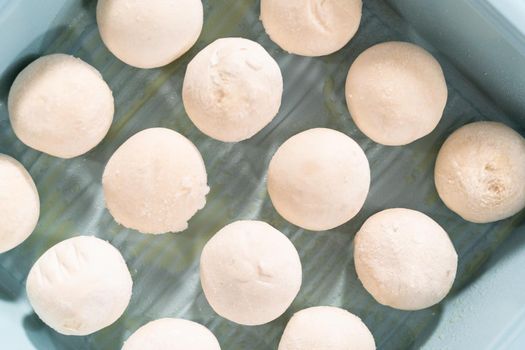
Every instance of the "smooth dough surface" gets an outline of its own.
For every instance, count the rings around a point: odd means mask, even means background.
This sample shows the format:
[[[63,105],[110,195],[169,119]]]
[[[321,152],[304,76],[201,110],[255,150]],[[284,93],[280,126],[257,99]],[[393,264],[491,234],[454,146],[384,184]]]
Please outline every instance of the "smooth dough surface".
[[[447,234],[440,225],[423,213],[413,210],[401,208],[382,210],[367,219],[357,234],[354,241],[354,261],[358,277],[368,292],[381,304],[404,310],[417,310],[427,308],[440,302],[448,293],[451,288],[455,278],[457,267],[457,254]]]
[[[466,220],[477,223],[485,223],[497,221],[510,217],[525,208],[525,140],[520,134],[503,124],[495,122],[474,122],[460,128],[450,135],[441,148],[438,155],[435,168],[435,182],[438,193],[446,206]]]
[[[323,128],[315,128],[300,133],[292,137],[280,146],[270,162],[268,174],[268,191],[272,202],[277,211],[286,219],[296,225],[309,230],[327,230],[341,225],[354,217],[361,209],[369,192],[370,180],[370,170],[368,161],[363,151],[355,141],[346,135],[335,130]]]
[[[372,46],[359,55],[352,65],[348,73],[346,84],[346,99],[351,116],[358,127],[362,132],[375,142],[386,145],[395,146],[408,144],[432,132],[440,121],[447,101],[447,87],[443,72],[439,63],[433,56],[423,49],[413,44],[404,42],[386,42]]]
[[[116,57],[129,65],[140,68],[152,68],[164,66],[181,56],[195,44],[201,32],[203,24],[203,8],[201,0],[142,0],[138,1],[122,0],[98,0],[96,17],[98,26],[103,42]]]
[[[55,245],[48,250],[38,259],[29,272],[26,285],[28,298],[34,310],[41,320],[58,332],[67,335],[88,335],[112,324],[123,314],[129,303],[132,291],[132,281],[129,271],[123,258],[119,251],[108,242],[92,236],[78,236],[63,241]]]
[[[274,42],[286,51],[303,56],[320,56],[327,55],[339,50],[349,42],[357,31],[360,23],[362,11],[362,0],[261,0],[261,19],[267,33]]]
[[[367,327],[360,318],[345,310],[337,307],[321,306],[304,309],[294,314],[288,323],[285,329],[279,344],[278,350],[375,350],[375,342],[373,336]]]
[[[107,208],[118,223],[124,226],[144,233],[159,234],[169,232],[177,232],[185,230],[191,217],[199,210],[203,208],[206,202],[206,195],[209,191],[205,166],[201,155],[192,142],[182,135],[172,130],[164,128],[150,128],[135,134],[117,149],[108,162],[105,168],[102,181]]]
[[[220,346],[216,338],[211,331],[202,325],[188,320],[171,318],[164,318],[152,321],[141,327],[130,336],[125,342],[122,350],[216,350],[220,350]]]
[[[290,305],[298,293],[302,282],[302,270],[299,256],[294,246],[286,236],[265,222],[257,221],[237,221],[224,227],[213,236],[204,247],[201,257],[200,266],[200,277],[205,296],[212,307],[219,315],[231,321],[244,325],[258,325],[268,323],[283,314]]]
[[[260,44],[250,40],[241,38],[223,38],[215,41],[206,47],[196,55],[188,65],[183,85],[183,98],[184,106],[188,115],[197,128],[207,135],[215,139],[226,142],[236,142],[250,138],[271,122],[278,112],[280,107],[283,90],[283,81],[280,69],[275,61]]]
[[[0,253],[6,252],[22,243],[34,230],[38,221],[40,210],[40,204],[38,191],[30,175],[21,163],[14,159],[4,154],[0,154]]]
[[[71,158],[84,154],[100,143],[107,133],[112,123],[114,111],[114,102],[111,90],[96,69],[78,58],[63,54],[53,54],[38,58],[26,67],[16,78],[9,92],[8,107],[11,124],[16,135],[24,144],[39,151],[61,158]]]

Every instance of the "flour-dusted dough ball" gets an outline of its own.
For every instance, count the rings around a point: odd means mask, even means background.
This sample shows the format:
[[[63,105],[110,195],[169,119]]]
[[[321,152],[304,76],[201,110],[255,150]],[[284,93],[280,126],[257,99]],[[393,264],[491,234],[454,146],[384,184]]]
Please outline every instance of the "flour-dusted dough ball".
[[[362,0],[261,0],[261,19],[267,33],[273,41],[283,49],[291,53],[306,56],[321,56],[330,54],[344,47],[351,39],[357,31],[360,23],[362,11]]]
[[[375,350],[375,342],[373,336],[367,327],[360,318],[341,308],[325,306],[318,306],[305,309],[295,313],[288,323],[285,329],[277,350]]]
[[[98,0],[96,15],[101,37],[104,43],[115,56],[129,65],[140,68],[151,68],[160,67],[168,64],[184,54],[195,44],[201,32],[203,24],[203,8],[201,0]]]
[[[0,253],[5,252],[17,246],[25,240],[33,231],[38,221],[40,209],[39,195],[36,187],[30,175],[21,163],[6,155],[0,154]]]
[[[206,298],[214,310],[221,316],[231,321],[244,325],[258,325],[267,323],[277,318],[284,313],[299,292],[302,280],[302,269],[299,256],[294,246],[286,236],[265,222],[257,221],[237,221],[224,227],[213,236],[204,247],[201,257],[200,266],[200,274],[201,282]]]
[[[350,68],[346,83],[346,99],[351,116],[360,130],[375,142],[391,146],[405,145],[423,137],[433,131],[441,119],[447,100],[447,86],[440,64],[425,50],[413,44],[402,42],[386,42],[371,47],[359,55]]]
[[[67,335],[88,335],[112,324],[123,314],[129,303],[132,291],[132,280],[124,259],[118,250],[106,241],[90,236],[78,236],[63,241],[55,245],[48,250],[38,259],[29,272],[26,285],[28,298],[34,310],[41,320],[58,332]]]
[[[438,155],[435,168],[435,182],[439,195],[446,206],[466,220],[477,223],[486,223],[496,221],[510,217],[525,208],[525,139],[515,131],[501,123],[491,122],[475,122],[464,126],[455,131],[444,143]]]
[[[207,174],[203,160],[198,150],[191,141],[175,131],[164,128],[150,128],[137,133],[120,146],[107,163],[102,180],[106,204],[114,219],[123,226],[137,230],[143,233],[157,234],[182,231],[187,228],[189,219],[199,210],[203,208],[206,202],[206,195],[209,191],[207,184]]]
[[[441,226],[425,214],[414,210],[399,208],[382,210],[367,219],[355,237],[354,246],[354,260],[357,274],[367,291],[381,304],[404,310],[417,310],[426,308],[438,303],[447,295],[451,288],[455,278],[457,267],[457,254],[447,234]]]
[[[368,161],[363,151],[357,143],[346,135],[335,130],[323,128],[315,128],[300,133],[292,137],[280,146],[270,162],[268,174],[268,191],[272,202],[277,211],[286,219],[296,225],[309,230],[327,230],[341,225],[354,217],[361,209],[369,192],[370,180],[370,170]]]
[[[283,90],[283,81],[280,69],[275,61],[260,44],[250,40],[241,38],[223,38],[215,41],[206,47],[196,55],[188,65],[183,85],[183,103],[188,115],[197,128],[207,135],[215,139],[226,142],[236,142],[250,138],[271,122],[278,112],[280,107]]]
[[[124,344],[122,350],[188,350],[192,349],[197,350],[220,350],[220,346],[215,336],[205,327],[197,323],[188,320],[171,318],[165,318],[152,321],[141,327],[130,336]]]
[[[39,58],[27,66],[16,78],[9,92],[8,107],[11,124],[17,137],[28,146],[45,153],[62,158],[71,158],[84,154],[96,146],[105,137],[112,123],[114,111],[114,102],[111,90],[96,69],[78,58],[63,54],[53,54]]]

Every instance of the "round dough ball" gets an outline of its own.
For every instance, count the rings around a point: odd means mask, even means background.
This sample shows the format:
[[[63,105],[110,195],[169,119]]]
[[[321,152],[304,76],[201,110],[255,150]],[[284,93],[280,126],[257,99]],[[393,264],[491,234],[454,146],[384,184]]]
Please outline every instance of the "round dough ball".
[[[348,73],[346,84],[346,100],[351,115],[358,128],[373,141],[384,145],[395,146],[408,144],[432,132],[440,121],[447,101],[447,86],[440,64],[425,50],[413,44],[402,42],[386,42],[371,47],[359,55],[352,65]]]
[[[354,260],[357,274],[367,291],[381,304],[404,310],[417,310],[426,308],[438,303],[447,295],[451,288],[455,278],[457,267],[457,254],[447,234],[442,227],[425,214],[414,210],[399,208],[382,210],[367,219],[355,237],[354,246]]]
[[[280,69],[275,61],[260,44],[253,41],[241,38],[223,38],[215,41],[206,47],[196,55],[188,65],[183,84],[183,103],[189,117],[198,129],[207,135],[215,139],[226,142],[236,142],[250,138],[270,123],[279,111],[283,89],[283,81]]]
[[[6,155],[0,153],[0,253],[6,252],[22,243],[34,230],[38,221],[40,210],[40,204],[38,191],[30,175],[21,163]]]
[[[203,208],[206,202],[206,195],[209,191],[207,184],[207,174],[203,160],[198,150],[191,141],[173,130],[162,128],[150,128],[137,133],[120,146],[107,163],[102,180],[107,208],[117,222],[124,226],[144,233],[157,234],[182,231],[187,228],[189,219],[199,210]]]
[[[302,269],[299,256],[294,246],[286,236],[265,222],[257,221],[237,221],[226,226],[216,233],[205,246],[201,255],[200,274],[201,282],[206,298],[214,310],[221,316],[231,321],[244,325],[258,325],[267,323],[277,318],[285,312],[299,292],[302,280]]]
[[[160,67],[168,64],[184,54],[195,44],[201,32],[203,24],[203,8],[201,0],[142,0],[138,1],[120,0],[98,0],[96,15],[101,37],[104,43],[115,56],[129,65],[140,68],[151,68]]]
[[[303,228],[316,231],[332,229],[352,219],[361,209],[368,194],[370,183],[370,170],[367,158],[358,144],[348,136],[335,130],[323,128],[315,128],[300,133],[292,137],[281,145],[271,160],[268,173],[268,191],[272,202],[279,214],[292,223]]]
[[[444,143],[438,155],[435,168],[435,182],[438,193],[446,206],[466,220],[477,223],[486,223],[496,221],[510,217],[525,208],[525,139],[515,131],[501,123],[491,122],[475,122],[464,126],[455,131]]]
[[[320,306],[318,307],[313,307],[302,310],[293,315],[285,329],[277,350],[312,350],[316,349],[337,350],[375,350],[376,346],[373,336],[367,327],[360,318],[345,310],[337,307]]]
[[[63,54],[53,54],[39,58],[27,66],[16,78],[9,92],[8,107],[11,124],[17,137],[28,146],[45,153],[62,158],[71,158],[84,154],[100,143],[107,133],[112,123],[114,111],[114,102],[111,90],[96,69],[78,58]]]
[[[67,335],[89,335],[114,323],[123,314],[129,303],[132,291],[132,280],[124,259],[118,250],[106,241],[90,236],[78,236],[63,241],[50,248],[38,259],[29,272],[26,285],[28,298],[34,310],[41,320],[58,332]]]
[[[360,23],[362,11],[362,0],[356,0],[285,0],[261,0],[261,19],[267,33],[273,41],[283,49],[291,53],[306,56],[321,56],[330,54],[337,51],[346,45],[357,31]]]
[[[186,350],[190,349],[201,350],[220,350],[220,346],[215,336],[205,327],[195,322],[182,319],[168,318],[163,318],[148,323],[140,328],[132,334],[124,344],[122,350]]]

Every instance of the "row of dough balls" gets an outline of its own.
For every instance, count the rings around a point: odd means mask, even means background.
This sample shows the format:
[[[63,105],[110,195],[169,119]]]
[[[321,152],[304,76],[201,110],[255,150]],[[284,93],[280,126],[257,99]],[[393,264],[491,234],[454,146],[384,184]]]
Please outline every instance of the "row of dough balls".
[[[344,350],[350,349],[369,350],[375,350],[374,338],[368,329],[358,317],[345,310],[335,307],[324,307],[307,308],[296,313],[291,319],[286,327],[278,347],[279,350],[323,349]],[[186,350],[190,349],[207,350],[220,350],[219,343],[213,334],[205,327],[197,323],[181,319],[170,319],[166,318],[153,321],[145,325],[132,334],[124,344],[123,350]]]
[[[199,151],[188,139],[172,130],[161,128],[153,128],[139,132],[121,145],[107,163],[102,180],[107,207],[117,222],[126,227],[153,234],[182,231],[187,228],[189,219],[205,205],[208,191],[206,169]],[[268,168],[267,187],[270,198],[276,210],[288,221],[302,228],[317,231],[332,229],[352,219],[362,208],[369,192],[370,182],[370,168],[365,154],[356,142],[346,135],[333,129],[313,128],[302,132],[285,141],[274,154]],[[435,183],[439,195],[447,206],[468,221],[482,223],[497,221],[514,215],[525,207],[525,138],[503,124],[492,122],[474,122],[456,130],[444,143],[438,155],[435,168]]]
[[[33,62],[18,75],[9,93],[8,106],[12,127],[18,138],[30,147],[57,157],[70,158],[84,154],[101,142],[110,128],[114,114],[114,102],[111,90],[96,69],[78,58],[62,54],[54,54],[42,57]],[[447,99],[447,90],[443,73],[437,61],[427,52],[412,44],[400,42],[388,42],[376,45],[364,51],[353,63],[348,73],[346,88],[346,97],[349,110],[357,126],[374,141],[387,145],[404,145],[420,138],[431,132],[439,122]],[[244,38],[222,38],[208,45],[193,58],[187,67],[182,90],[183,104],[190,119],[206,135],[225,142],[236,142],[250,138],[270,123],[279,111],[283,90],[283,80],[279,66],[260,44]]]
[[[201,0],[183,0],[171,1],[157,0],[128,2],[128,0],[98,0],[96,15],[101,38],[110,51],[123,62],[139,68],[153,68],[167,65],[187,52],[195,43],[200,35],[203,25],[203,8]],[[270,38],[283,49],[291,53],[306,56],[321,56],[330,54],[344,47],[352,38],[357,31],[361,20],[362,4],[361,0],[344,0],[328,1],[316,0],[305,3],[304,0],[262,0],[260,6],[261,21]]]
[[[286,236],[268,224],[260,221],[238,221],[226,226],[214,235],[205,246],[201,255],[200,270],[201,283],[205,296],[214,310],[224,318],[242,325],[259,325],[273,321],[285,312],[298,294],[302,281],[302,268],[297,250]],[[428,307],[440,301],[450,290],[456,273],[457,255],[445,231],[429,217],[417,211],[398,208],[379,212],[367,220],[356,236],[354,258],[358,275],[365,287],[380,303],[405,310],[414,310]],[[107,242],[91,236],[78,236],[61,242],[52,247],[39,258],[29,272],[26,285],[28,298],[38,316],[53,329],[65,335],[88,335],[110,325],[122,315],[129,303],[132,291],[132,279],[121,253]],[[362,349],[375,349],[374,337],[359,318],[342,309],[331,307],[314,307],[296,313],[288,323],[278,348],[282,350],[312,349],[314,345],[347,350],[350,346]],[[218,342],[210,332],[198,324],[184,320],[162,319],[150,323],[137,330],[125,343],[123,349],[161,349],[160,343],[167,349],[184,349],[188,343],[201,343],[203,349],[219,349]]]

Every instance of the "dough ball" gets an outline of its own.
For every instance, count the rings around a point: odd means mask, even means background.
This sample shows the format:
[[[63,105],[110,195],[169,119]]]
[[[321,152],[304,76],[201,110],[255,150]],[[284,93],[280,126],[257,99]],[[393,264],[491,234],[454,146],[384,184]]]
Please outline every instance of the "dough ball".
[[[140,68],[151,68],[160,67],[168,64],[184,54],[195,44],[201,32],[203,24],[203,8],[201,0],[141,0],[137,1],[123,0],[98,0],[96,15],[101,37],[104,43],[115,56],[129,65]]]
[[[447,234],[440,225],[423,213],[414,210],[399,208],[382,210],[367,219],[357,234],[354,243],[354,260],[357,274],[367,291],[381,304],[404,310],[417,310],[426,308],[438,303],[447,295],[453,284],[457,268],[457,254]]]
[[[361,209],[368,194],[370,183],[370,171],[368,161],[363,151],[357,143],[346,135],[335,130],[323,128],[315,128],[300,133],[292,137],[281,145],[271,160],[268,173],[268,191],[272,202],[277,211],[287,220],[296,225],[309,230],[327,230],[338,226],[353,218]]]
[[[12,127],[17,137],[28,146],[42,152],[61,158],[71,158],[84,154],[96,146],[105,137],[112,123],[114,111],[114,102],[111,90],[96,69],[78,58],[63,54],[53,54],[39,58],[26,67],[16,78],[9,93],[8,108]]]
[[[261,19],[267,33],[273,41],[283,49],[291,53],[306,56],[320,56],[327,55],[339,50],[347,44],[358,30],[362,11],[362,0],[285,0],[261,0]]]
[[[438,193],[446,206],[466,220],[477,223],[486,223],[496,221],[510,217],[525,208],[525,139],[519,134],[510,128],[500,123],[492,122],[475,122],[464,126],[455,131],[444,143],[438,155],[435,168],[435,182]]]
[[[107,163],[102,180],[107,208],[118,223],[124,226],[145,233],[157,234],[182,231],[187,228],[189,219],[199,210],[203,208],[206,202],[206,195],[209,191],[207,184],[207,174],[203,160],[198,150],[191,141],[173,130],[162,128],[150,128],[137,133],[120,146]]]
[[[440,64],[425,50],[413,44],[402,42],[386,42],[371,47],[359,55],[350,68],[346,83],[346,100],[351,115],[358,128],[373,141],[384,145],[395,146],[408,144],[428,134],[434,130],[441,118],[447,101],[447,86]]]
[[[243,38],[223,38],[215,41],[206,47],[196,55],[188,65],[183,85],[183,103],[188,115],[197,128],[207,135],[215,139],[226,142],[235,142],[247,139],[251,137],[269,124],[279,111],[283,89],[283,81],[280,69],[275,61],[260,44]]]
[[[231,321],[244,325],[258,325],[267,323],[277,318],[284,313],[299,292],[302,280],[302,270],[299,256],[294,246],[286,236],[265,222],[257,221],[237,221],[226,226],[214,235],[204,247],[201,258],[200,273],[201,282],[206,298],[214,310],[221,316]]]
[[[40,209],[39,195],[36,187],[30,175],[21,163],[6,155],[0,153],[0,253],[6,252],[22,243],[34,230],[38,221]]]
[[[365,324],[356,316],[346,310],[335,307],[321,306],[317,307],[313,307],[302,310],[292,316],[285,329],[277,350],[314,350],[318,349],[335,350],[375,350],[375,342],[373,336]]]
[[[132,280],[124,259],[118,250],[106,241],[90,236],[79,236],[62,241],[48,250],[38,259],[29,272],[26,285],[28,298],[34,310],[41,320],[58,332],[67,335],[89,335],[114,323],[123,314],[129,303],[132,291]]]
[[[220,350],[220,346],[215,336],[205,327],[195,322],[182,319],[168,318],[163,318],[148,323],[140,328],[130,336],[123,346],[122,350],[187,350],[191,349],[200,350]]]

